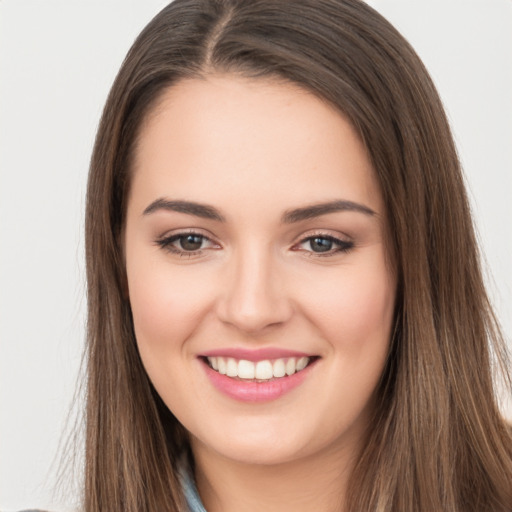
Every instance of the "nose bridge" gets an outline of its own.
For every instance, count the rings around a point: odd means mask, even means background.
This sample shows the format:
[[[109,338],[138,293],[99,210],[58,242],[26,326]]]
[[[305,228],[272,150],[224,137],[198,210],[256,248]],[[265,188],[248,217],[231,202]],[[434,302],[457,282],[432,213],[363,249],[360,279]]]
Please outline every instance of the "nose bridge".
[[[291,313],[291,308],[278,267],[278,262],[270,247],[253,243],[238,248],[233,254],[230,263],[229,275],[219,308],[219,315],[222,320],[235,326],[239,329],[248,332],[257,332],[268,326],[278,324],[287,320]]]

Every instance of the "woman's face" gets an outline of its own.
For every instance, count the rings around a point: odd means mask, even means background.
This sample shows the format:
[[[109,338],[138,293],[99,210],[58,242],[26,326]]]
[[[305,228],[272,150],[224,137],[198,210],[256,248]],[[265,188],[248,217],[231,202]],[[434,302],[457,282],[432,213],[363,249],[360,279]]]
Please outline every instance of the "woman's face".
[[[185,80],[169,89],[142,127],[136,155],[125,230],[125,253],[129,293],[138,348],[146,371],[164,402],[190,433],[194,450],[207,450],[230,459],[252,463],[277,463],[355,447],[369,418],[373,394],[386,361],[394,310],[395,278],[386,255],[386,228],[383,202],[367,153],[352,127],[338,111],[295,85],[225,76],[211,76],[204,80]]]

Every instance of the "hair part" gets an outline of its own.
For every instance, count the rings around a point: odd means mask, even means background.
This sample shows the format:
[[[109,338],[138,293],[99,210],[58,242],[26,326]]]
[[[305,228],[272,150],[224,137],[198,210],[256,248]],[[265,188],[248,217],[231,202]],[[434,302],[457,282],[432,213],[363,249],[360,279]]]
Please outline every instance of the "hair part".
[[[398,278],[396,326],[387,363],[376,396],[374,420],[350,483],[346,510],[407,512],[509,510],[512,503],[512,446],[510,433],[499,413],[494,390],[493,369],[497,364],[506,369],[506,350],[484,288],[477,245],[457,154],[442,104],[424,66],[404,38],[375,11],[359,0],[175,0],[148,24],[129,51],[110,92],[96,138],[89,175],[86,216],[86,248],[88,295],[88,349],[87,418],[84,504],[86,512],[121,510],[126,512],[173,511],[186,510],[177,473],[180,454],[187,449],[187,433],[157,395],[141,363],[136,344],[126,288],[122,236],[138,134],[164,92],[182,79],[204,79],[214,73],[238,75],[255,79],[277,79],[296,84],[335,106],[353,125],[367,148],[386,206],[391,249]]]

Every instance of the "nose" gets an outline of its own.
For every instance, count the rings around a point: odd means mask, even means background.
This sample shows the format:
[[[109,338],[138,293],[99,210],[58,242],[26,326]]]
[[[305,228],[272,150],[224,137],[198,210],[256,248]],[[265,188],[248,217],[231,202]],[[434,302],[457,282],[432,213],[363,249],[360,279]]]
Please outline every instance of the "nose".
[[[287,322],[293,314],[293,307],[284,285],[282,271],[280,275],[277,263],[273,260],[272,255],[260,248],[253,247],[240,250],[232,259],[227,270],[227,277],[221,291],[217,309],[218,318],[223,322],[232,326],[245,333],[254,335],[258,333],[266,332],[269,327],[281,325]]]

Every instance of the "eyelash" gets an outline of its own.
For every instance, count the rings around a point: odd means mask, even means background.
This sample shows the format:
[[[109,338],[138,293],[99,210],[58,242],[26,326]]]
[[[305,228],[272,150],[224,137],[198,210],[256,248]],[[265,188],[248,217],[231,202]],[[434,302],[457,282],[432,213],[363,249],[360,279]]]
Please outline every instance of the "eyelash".
[[[311,257],[328,257],[333,256],[340,253],[346,253],[350,251],[354,247],[354,243],[350,241],[342,240],[333,236],[322,233],[318,233],[307,237],[303,239],[296,245],[300,246],[307,242],[311,242],[316,239],[325,240],[339,247],[334,250],[331,249],[325,252],[321,252],[309,251]]]
[[[203,249],[192,251],[188,251],[172,246],[173,243],[188,236],[192,236],[199,237],[203,240],[207,240],[213,244],[210,239],[206,236],[196,231],[190,231],[182,232],[175,234],[156,240],[156,244],[165,250],[174,254],[180,255],[182,257],[192,257],[199,256],[203,253]]]
[[[204,249],[189,251],[175,247],[173,243],[188,236],[195,236],[207,241],[214,244],[208,237],[195,231],[188,231],[175,234],[156,240],[156,244],[163,249],[177,255],[184,257],[198,257],[203,253]],[[308,242],[311,242],[316,239],[326,240],[339,247],[334,250],[330,249],[324,252],[306,251],[310,253],[310,257],[331,257],[339,253],[348,253],[354,246],[353,242],[347,241],[322,233],[316,233],[304,238],[293,246],[295,247],[300,246]],[[292,249],[298,251],[299,249]]]

